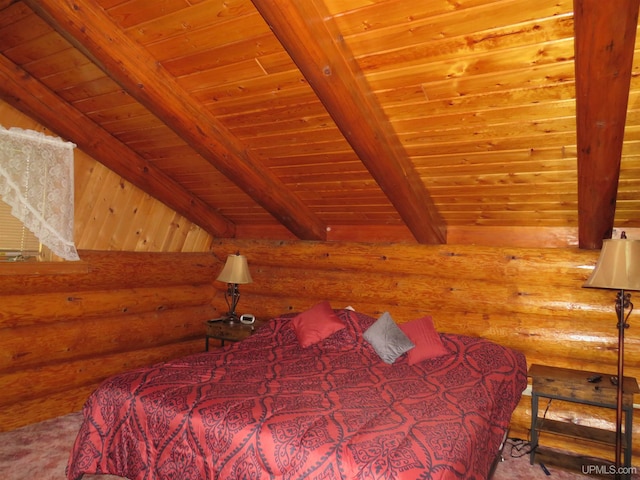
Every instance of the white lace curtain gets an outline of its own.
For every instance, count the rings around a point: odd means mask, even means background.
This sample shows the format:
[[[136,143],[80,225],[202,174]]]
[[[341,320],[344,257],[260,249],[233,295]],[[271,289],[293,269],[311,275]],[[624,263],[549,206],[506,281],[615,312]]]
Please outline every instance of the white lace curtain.
[[[74,184],[73,151],[75,145],[55,137],[50,137],[38,132],[16,128],[6,129],[0,126],[0,196],[12,209],[12,214],[37,236],[41,243],[45,245],[55,254],[67,260],[80,260],[73,241],[74,223]]]

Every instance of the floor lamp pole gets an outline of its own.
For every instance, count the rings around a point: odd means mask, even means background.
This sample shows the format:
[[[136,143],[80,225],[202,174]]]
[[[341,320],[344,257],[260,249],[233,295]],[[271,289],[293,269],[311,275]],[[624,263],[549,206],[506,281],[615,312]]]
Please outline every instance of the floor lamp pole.
[[[618,318],[618,359],[616,421],[615,454],[615,478],[619,480],[622,463],[622,412],[624,373],[624,332],[628,325],[625,318],[625,308],[633,307],[630,301],[630,294],[625,294],[625,290],[620,289],[617,295],[616,304],[616,311]]]
[[[617,387],[616,411],[615,452],[615,479],[620,478],[623,464],[623,414],[626,410],[624,426],[627,448],[624,449],[624,465],[631,457],[631,433],[629,412],[632,406],[623,406],[625,393],[624,388],[624,330],[629,327],[627,320],[633,310],[631,295],[625,291],[640,291],[640,240],[628,240],[624,231],[618,239],[604,239],[599,258],[593,271],[583,286],[593,288],[600,288],[618,291],[615,306],[618,322],[618,355],[617,378],[611,375],[611,383]],[[637,392],[637,382],[630,380],[627,394],[631,399],[633,394]]]

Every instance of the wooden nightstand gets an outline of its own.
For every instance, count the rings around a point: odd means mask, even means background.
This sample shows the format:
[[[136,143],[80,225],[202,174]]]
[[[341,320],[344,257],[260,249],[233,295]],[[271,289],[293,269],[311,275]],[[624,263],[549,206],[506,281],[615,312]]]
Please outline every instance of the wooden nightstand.
[[[225,341],[237,342],[243,340],[253,334],[263,323],[257,320],[252,324],[244,324],[237,321],[230,323],[223,318],[206,321],[205,350],[209,351],[209,338],[218,339],[223,347]]]
[[[582,425],[539,417],[538,410],[539,397],[553,399],[611,409],[616,409],[617,399],[617,387],[610,381],[611,375],[595,372],[575,370],[538,365],[533,364],[529,370],[528,376],[532,378],[531,417],[531,443],[533,447],[530,460],[533,465],[535,458],[542,463],[553,464],[584,472],[583,467],[594,466],[594,459],[584,459],[579,456],[569,455],[561,455],[557,452],[550,452],[539,444],[539,433],[544,432],[611,445],[615,445],[615,432]],[[624,431],[623,435],[624,467],[631,467],[632,448],[633,396],[640,391],[636,378],[624,377],[623,392]],[[598,463],[606,468],[613,466],[611,462],[603,460]],[[599,382],[589,382],[588,378],[601,376]]]

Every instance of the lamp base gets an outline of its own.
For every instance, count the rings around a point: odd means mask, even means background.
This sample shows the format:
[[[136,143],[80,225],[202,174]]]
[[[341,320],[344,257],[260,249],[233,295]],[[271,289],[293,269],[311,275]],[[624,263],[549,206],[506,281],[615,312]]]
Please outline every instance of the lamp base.
[[[228,319],[227,322],[232,323],[239,321],[239,315],[236,314],[236,308],[240,298],[240,294],[238,284],[233,284],[229,283],[228,288],[225,294],[225,300],[227,304],[229,311],[223,316]]]
[[[224,322],[227,323],[232,324],[239,321],[239,316],[235,314],[230,314],[228,313],[224,315]]]

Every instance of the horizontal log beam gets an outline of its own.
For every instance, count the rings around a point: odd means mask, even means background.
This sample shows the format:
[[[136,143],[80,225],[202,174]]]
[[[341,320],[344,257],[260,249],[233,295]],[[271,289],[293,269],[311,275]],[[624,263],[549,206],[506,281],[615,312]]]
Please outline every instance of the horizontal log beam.
[[[162,287],[185,284],[195,285],[202,284],[211,284],[222,268],[229,252],[225,252],[220,258],[211,253],[173,253],[118,251],[119,252],[82,250],[78,252],[82,259],[83,269],[69,272],[63,267],[58,274],[41,274],[37,265],[26,264],[22,265],[24,271],[9,275],[0,275],[0,295],[13,295],[17,290],[23,294],[83,290],[101,290],[146,287]]]
[[[436,246],[414,245],[375,244],[340,242],[296,242],[252,240],[236,240],[216,239],[211,246],[217,257],[221,257],[226,252],[239,250],[246,254],[250,266],[267,266],[278,267],[286,265],[304,269],[336,270],[389,273],[403,273],[451,278],[475,279],[487,281],[516,278],[520,281],[548,284],[547,280],[540,276],[540,270],[552,269],[557,275],[553,284],[572,286],[583,283],[590,273],[597,260],[597,252],[585,252],[576,248],[553,249],[480,247],[471,245],[456,245]]]
[[[3,307],[0,313],[0,336],[3,328],[20,327],[35,325],[44,325],[81,319],[85,321],[97,317],[129,315],[151,312],[159,313],[176,309],[209,304],[216,291],[212,285],[179,285],[179,286],[89,291],[78,291],[0,296],[0,303]]]
[[[80,411],[87,398],[107,375],[180,357],[199,351],[203,344],[200,340],[166,345],[149,349],[132,351],[128,353],[98,357],[73,364],[71,372],[77,375],[79,371],[91,371],[98,363],[102,366],[95,371],[94,382],[89,376],[81,377],[80,383],[72,380],[75,376],[63,371],[49,368],[23,371],[22,384],[30,385],[31,381],[25,383],[25,378],[32,379],[35,372],[42,377],[24,399],[24,391],[20,391],[18,396],[13,398],[6,397],[7,403],[0,408],[0,431],[12,430],[25,425],[25,420],[30,424],[74,412]]]
[[[110,353],[124,353],[144,348],[150,348],[170,343],[179,343],[203,335],[205,320],[214,316],[216,311],[208,306],[179,308],[160,313],[152,312],[114,317],[107,316],[86,320],[78,320],[34,327],[30,326],[0,330],[0,374],[11,371],[45,365],[57,362],[68,362],[76,359],[104,355]]]

